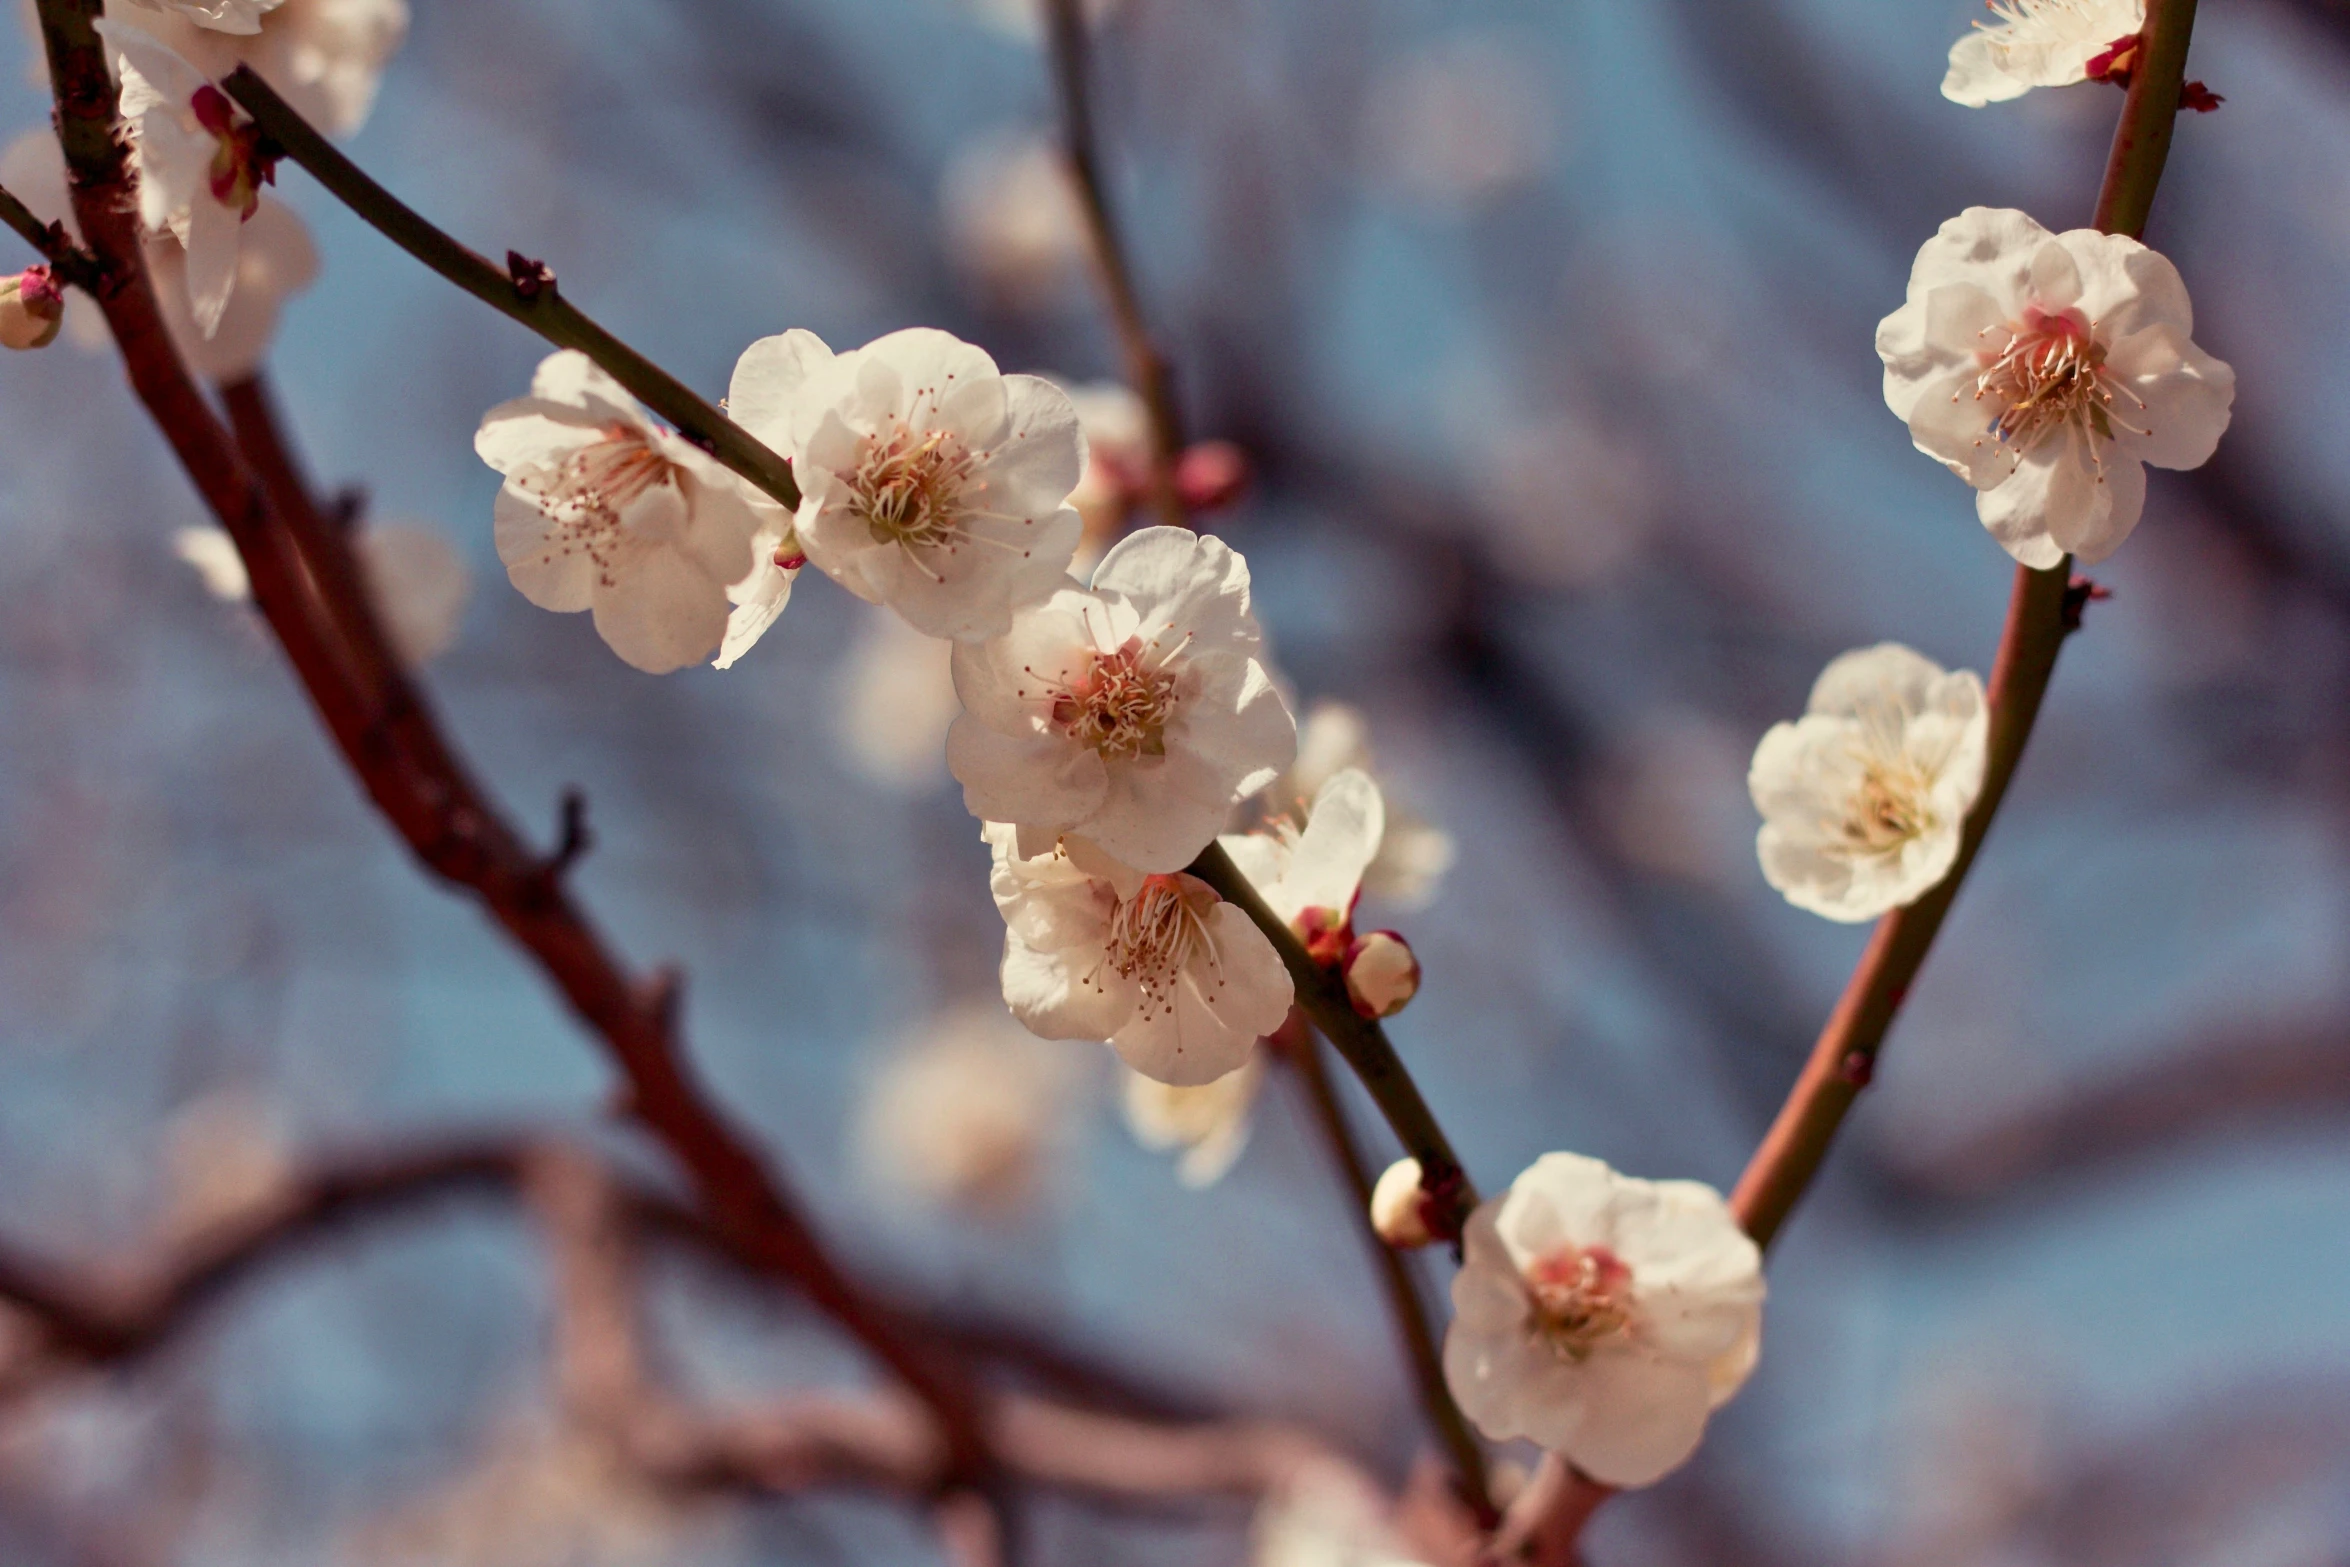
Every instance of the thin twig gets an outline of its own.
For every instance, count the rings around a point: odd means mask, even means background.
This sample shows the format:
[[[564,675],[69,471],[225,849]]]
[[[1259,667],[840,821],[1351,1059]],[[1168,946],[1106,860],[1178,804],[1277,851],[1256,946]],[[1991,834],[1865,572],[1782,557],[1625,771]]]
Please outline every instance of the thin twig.
[[[1453,1465],[1461,1497],[1483,1530],[1493,1527],[1499,1516],[1492,1502],[1482,1448],[1451,1395],[1445,1376],[1437,1334],[1419,1282],[1406,1259],[1376,1232],[1370,1210],[1374,1180],[1322,1058],[1320,1040],[1296,1012],[1282,1032],[1276,1057],[1294,1069],[1325,1145],[1339,1173],[1388,1298],[1392,1320],[1424,1412]]]
[[[1442,1239],[1456,1239],[1479,1197],[1443,1131],[1379,1023],[1356,1012],[1340,974],[1318,964],[1217,843],[1211,843],[1187,869],[1227,900],[1239,906],[1271,941],[1293,979],[1297,1003],[1358,1076],[1408,1154],[1420,1162],[1424,1187],[1431,1200],[1431,1227]]]
[[[505,269],[469,249],[398,200],[317,132],[249,67],[241,66],[222,81],[222,88],[249,112],[276,148],[310,173],[353,212],[436,273],[559,346],[582,351],[643,402],[721,462],[787,507],[795,510],[801,498],[787,461],[729,419],[716,407],[570,304],[544,265],[512,254]]]
[[[352,648],[372,635],[365,617],[344,618],[320,591],[297,532],[187,374],[164,327],[141,256],[127,161],[113,124],[114,92],[93,26],[98,0],[39,0],[77,217],[107,276],[98,296],[135,389],[246,562],[256,605],[271,625],[319,715],[372,800],[430,870],[473,895],[535,960],[606,1047],[629,1084],[624,1104],[691,1173],[714,1221],[766,1267],[791,1280],[915,1391],[941,1422],[956,1477],[975,1478],[990,1470],[980,1396],[963,1371],[858,1288],[835,1264],[769,1164],[717,1109],[687,1063],[667,987],[633,982],[599,933],[461,766],[420,697],[402,683],[360,684],[354,671],[396,665],[386,647]]]
[[[1048,0],[1048,27],[1067,158],[1094,259],[1132,386],[1146,407],[1150,434],[1150,493],[1161,524],[1187,526],[1189,519],[1176,485],[1176,470],[1185,442],[1181,413],[1174,394],[1171,367],[1148,329],[1128,254],[1107,195],[1091,101],[1087,28],[1081,0]]]
[[[96,258],[74,245],[61,222],[43,223],[20,199],[4,188],[0,188],[0,221],[15,231],[42,255],[59,280],[89,290],[94,289],[100,279]]]

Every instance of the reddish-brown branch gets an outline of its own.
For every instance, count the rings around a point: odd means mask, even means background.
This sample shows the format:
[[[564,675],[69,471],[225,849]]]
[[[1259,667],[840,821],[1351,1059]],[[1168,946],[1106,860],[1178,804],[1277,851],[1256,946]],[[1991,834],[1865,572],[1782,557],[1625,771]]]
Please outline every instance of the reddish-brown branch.
[[[912,1387],[941,1421],[956,1475],[977,1476],[988,1467],[979,1397],[961,1372],[860,1291],[832,1262],[770,1168],[718,1111],[688,1068],[676,1032],[675,982],[635,983],[587,918],[464,770],[368,616],[337,613],[357,596],[346,541],[303,503],[287,516],[182,365],[162,323],[141,257],[129,168],[112,126],[112,90],[92,27],[97,0],[43,0],[40,7],[79,222],[106,275],[97,293],[136,392],[246,562],[256,604],[275,632],[316,711],[369,796],[429,870],[472,895],[532,957],[609,1051],[627,1081],[626,1106],[690,1172],[714,1222],[761,1264],[792,1280]],[[290,494],[291,463],[280,462],[277,489]]]

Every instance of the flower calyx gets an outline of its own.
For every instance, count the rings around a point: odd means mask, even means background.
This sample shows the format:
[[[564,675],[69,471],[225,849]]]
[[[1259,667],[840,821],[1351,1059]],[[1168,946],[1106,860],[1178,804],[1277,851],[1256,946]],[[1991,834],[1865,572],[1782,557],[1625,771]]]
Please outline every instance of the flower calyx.
[[[62,323],[64,307],[63,293],[50,267],[35,265],[14,276],[0,281],[0,345],[13,350],[27,350],[45,347],[56,338]]]
[[[214,139],[215,146],[208,172],[209,187],[215,200],[238,213],[241,220],[251,218],[258,207],[260,186],[274,183],[275,168],[282,154],[262,129],[217,87],[207,82],[192,95],[189,106],[200,127]]]

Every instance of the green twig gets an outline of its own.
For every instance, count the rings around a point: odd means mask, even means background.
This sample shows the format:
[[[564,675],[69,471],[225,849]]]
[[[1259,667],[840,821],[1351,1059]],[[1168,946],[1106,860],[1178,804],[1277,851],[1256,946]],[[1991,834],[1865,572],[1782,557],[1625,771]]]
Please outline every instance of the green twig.
[[[541,264],[513,254],[503,269],[455,240],[393,196],[317,132],[249,67],[241,66],[222,82],[223,89],[249,112],[278,151],[302,167],[361,218],[436,273],[557,345],[584,353],[684,435],[704,446],[722,463],[789,508],[796,509],[801,497],[787,462],[695,392],[602,327],[562,296],[553,275]]]

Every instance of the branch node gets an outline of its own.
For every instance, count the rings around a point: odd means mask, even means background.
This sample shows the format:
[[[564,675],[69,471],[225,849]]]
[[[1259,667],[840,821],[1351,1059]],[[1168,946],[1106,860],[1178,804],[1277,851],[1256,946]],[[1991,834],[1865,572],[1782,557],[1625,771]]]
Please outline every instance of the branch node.
[[[526,301],[538,299],[542,294],[551,296],[556,291],[556,278],[552,269],[543,261],[527,257],[517,251],[509,250],[506,258],[508,274],[517,296]]]
[[[1875,1051],[1856,1049],[1844,1056],[1839,1066],[1839,1077],[1846,1083],[1856,1088],[1865,1088],[1873,1081],[1876,1059]]]
[[[367,510],[369,495],[365,485],[349,484],[338,489],[329,499],[324,511],[326,521],[339,530],[348,531],[357,529]]]
[[[553,852],[540,864],[539,875],[550,884],[559,882],[594,845],[594,837],[587,820],[587,798],[577,786],[564,789],[560,800],[558,836]]]
[[[2085,576],[2076,574],[2072,576],[2065,590],[2061,612],[2061,622],[2065,631],[2072,632],[2082,629],[2084,612],[2088,603],[2110,599],[2112,595],[2111,590]]]

